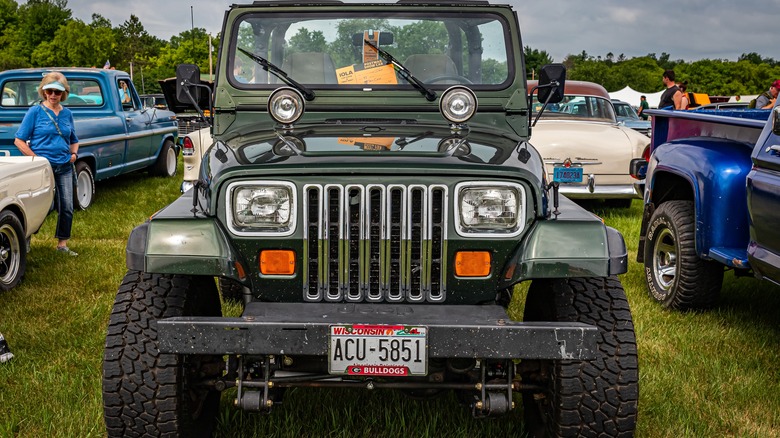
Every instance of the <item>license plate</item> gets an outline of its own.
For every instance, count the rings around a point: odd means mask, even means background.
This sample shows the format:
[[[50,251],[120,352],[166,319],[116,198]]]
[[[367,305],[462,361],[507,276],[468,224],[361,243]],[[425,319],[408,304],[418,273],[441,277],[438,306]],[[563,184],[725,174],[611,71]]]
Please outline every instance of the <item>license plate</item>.
[[[329,373],[343,375],[384,376],[427,376],[427,327],[421,326],[387,325],[360,325],[341,324],[329,326]]]
[[[583,169],[580,167],[555,167],[554,170],[553,180],[557,182],[567,183],[576,182],[582,182],[583,178]]]

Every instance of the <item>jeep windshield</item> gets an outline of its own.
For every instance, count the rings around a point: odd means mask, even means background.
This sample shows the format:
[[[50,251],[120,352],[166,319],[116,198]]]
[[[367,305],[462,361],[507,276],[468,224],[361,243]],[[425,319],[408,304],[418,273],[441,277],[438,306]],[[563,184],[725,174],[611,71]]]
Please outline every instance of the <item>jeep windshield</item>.
[[[453,84],[465,84],[474,89],[500,89],[509,85],[514,74],[515,63],[510,48],[508,26],[501,15],[482,12],[466,12],[444,13],[440,11],[410,11],[362,10],[323,13],[303,10],[298,13],[245,13],[236,22],[228,50],[232,52],[228,67],[229,82],[239,89],[278,88],[283,82],[245,54],[242,49],[277,66],[291,79],[311,88],[412,88],[410,84],[372,45],[386,51],[427,87],[443,89]]]

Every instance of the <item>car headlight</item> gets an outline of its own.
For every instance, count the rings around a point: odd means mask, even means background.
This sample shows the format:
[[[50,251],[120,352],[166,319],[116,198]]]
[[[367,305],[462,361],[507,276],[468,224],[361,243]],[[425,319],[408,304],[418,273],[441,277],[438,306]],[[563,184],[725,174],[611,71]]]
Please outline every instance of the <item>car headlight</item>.
[[[265,235],[286,236],[291,234],[295,231],[296,195],[295,187],[292,183],[276,181],[266,181],[262,182],[236,182],[228,185],[228,211],[231,217],[229,221],[229,230],[238,235]]]
[[[482,237],[488,235],[500,234],[510,236],[518,235],[523,230],[525,219],[525,191],[519,184],[490,182],[471,182],[458,184],[456,188],[457,198],[456,211],[458,234],[465,237]]]

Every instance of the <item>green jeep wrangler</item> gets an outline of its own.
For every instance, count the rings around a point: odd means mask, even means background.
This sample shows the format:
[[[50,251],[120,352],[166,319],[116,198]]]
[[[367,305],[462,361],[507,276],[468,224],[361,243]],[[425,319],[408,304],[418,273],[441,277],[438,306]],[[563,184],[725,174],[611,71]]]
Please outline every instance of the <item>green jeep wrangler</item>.
[[[558,193],[558,181],[546,181],[542,158],[529,142],[536,113],[531,113],[517,16],[510,6],[477,1],[401,1],[391,4],[355,4],[326,0],[315,2],[262,2],[231,6],[225,17],[211,107],[213,145],[205,153],[196,185],[131,233],[126,250],[127,273],[117,294],[107,333],[103,369],[104,413],[108,436],[169,435],[188,437],[210,434],[216,421],[223,389],[234,388],[236,408],[265,412],[281,404],[285,389],[300,387],[398,389],[420,398],[454,390],[474,417],[498,416],[524,405],[525,429],[533,436],[631,436],[635,428],[638,398],[638,366],[635,336],[627,299],[617,275],[627,271],[627,251],[621,234]],[[540,102],[560,102],[565,79],[563,65],[545,66],[536,93]],[[204,90],[195,65],[177,68],[177,99],[198,103]],[[221,298],[241,300],[241,317],[222,317]],[[524,309],[510,316],[511,301]]]

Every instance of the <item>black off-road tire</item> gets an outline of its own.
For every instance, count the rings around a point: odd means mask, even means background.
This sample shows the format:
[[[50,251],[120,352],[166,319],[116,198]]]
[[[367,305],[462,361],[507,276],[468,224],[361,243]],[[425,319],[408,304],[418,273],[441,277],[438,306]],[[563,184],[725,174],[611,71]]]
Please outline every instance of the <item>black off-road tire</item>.
[[[717,303],[722,285],[724,268],[716,262],[701,259],[697,254],[695,242],[695,214],[693,202],[679,200],[662,203],[654,212],[648,225],[644,250],[644,258],[645,276],[649,294],[664,307],[679,310],[698,310],[712,307]]]
[[[0,212],[0,291],[8,291],[17,285],[21,280],[24,274],[26,267],[26,263],[27,247],[25,241],[25,233],[22,224],[17,216],[12,212],[7,210]]]
[[[151,170],[151,173],[156,176],[165,177],[172,177],[176,175],[177,167],[177,151],[174,144],[171,140],[166,140],[163,145],[159,155]]]
[[[231,279],[220,277],[218,279],[218,284],[219,290],[224,300],[232,300],[240,302],[243,302],[243,295],[244,291],[243,286],[239,283]]]
[[[636,424],[639,395],[638,382],[638,361],[635,335],[630,310],[623,288],[616,277],[603,278],[585,278],[534,280],[529,290],[524,317],[526,321],[580,322],[597,326],[599,330],[597,359],[585,361],[555,360],[524,361],[521,365],[521,375],[523,383],[538,384],[549,391],[523,392],[523,400],[526,429],[531,437],[632,437]]]
[[[93,172],[89,165],[82,161],[75,162],[75,174],[74,207],[83,210],[85,210],[90,207],[94,200],[95,190],[95,181]]]
[[[224,365],[220,356],[206,356],[163,354],[159,353],[157,319],[182,316],[221,316],[221,308],[215,282],[209,277],[150,274],[136,271],[128,271],[118,291],[110,318],[104,355],[102,384],[105,423],[108,437],[153,436],[199,437],[211,436],[219,406],[220,393],[197,384],[197,380],[219,376]]]

